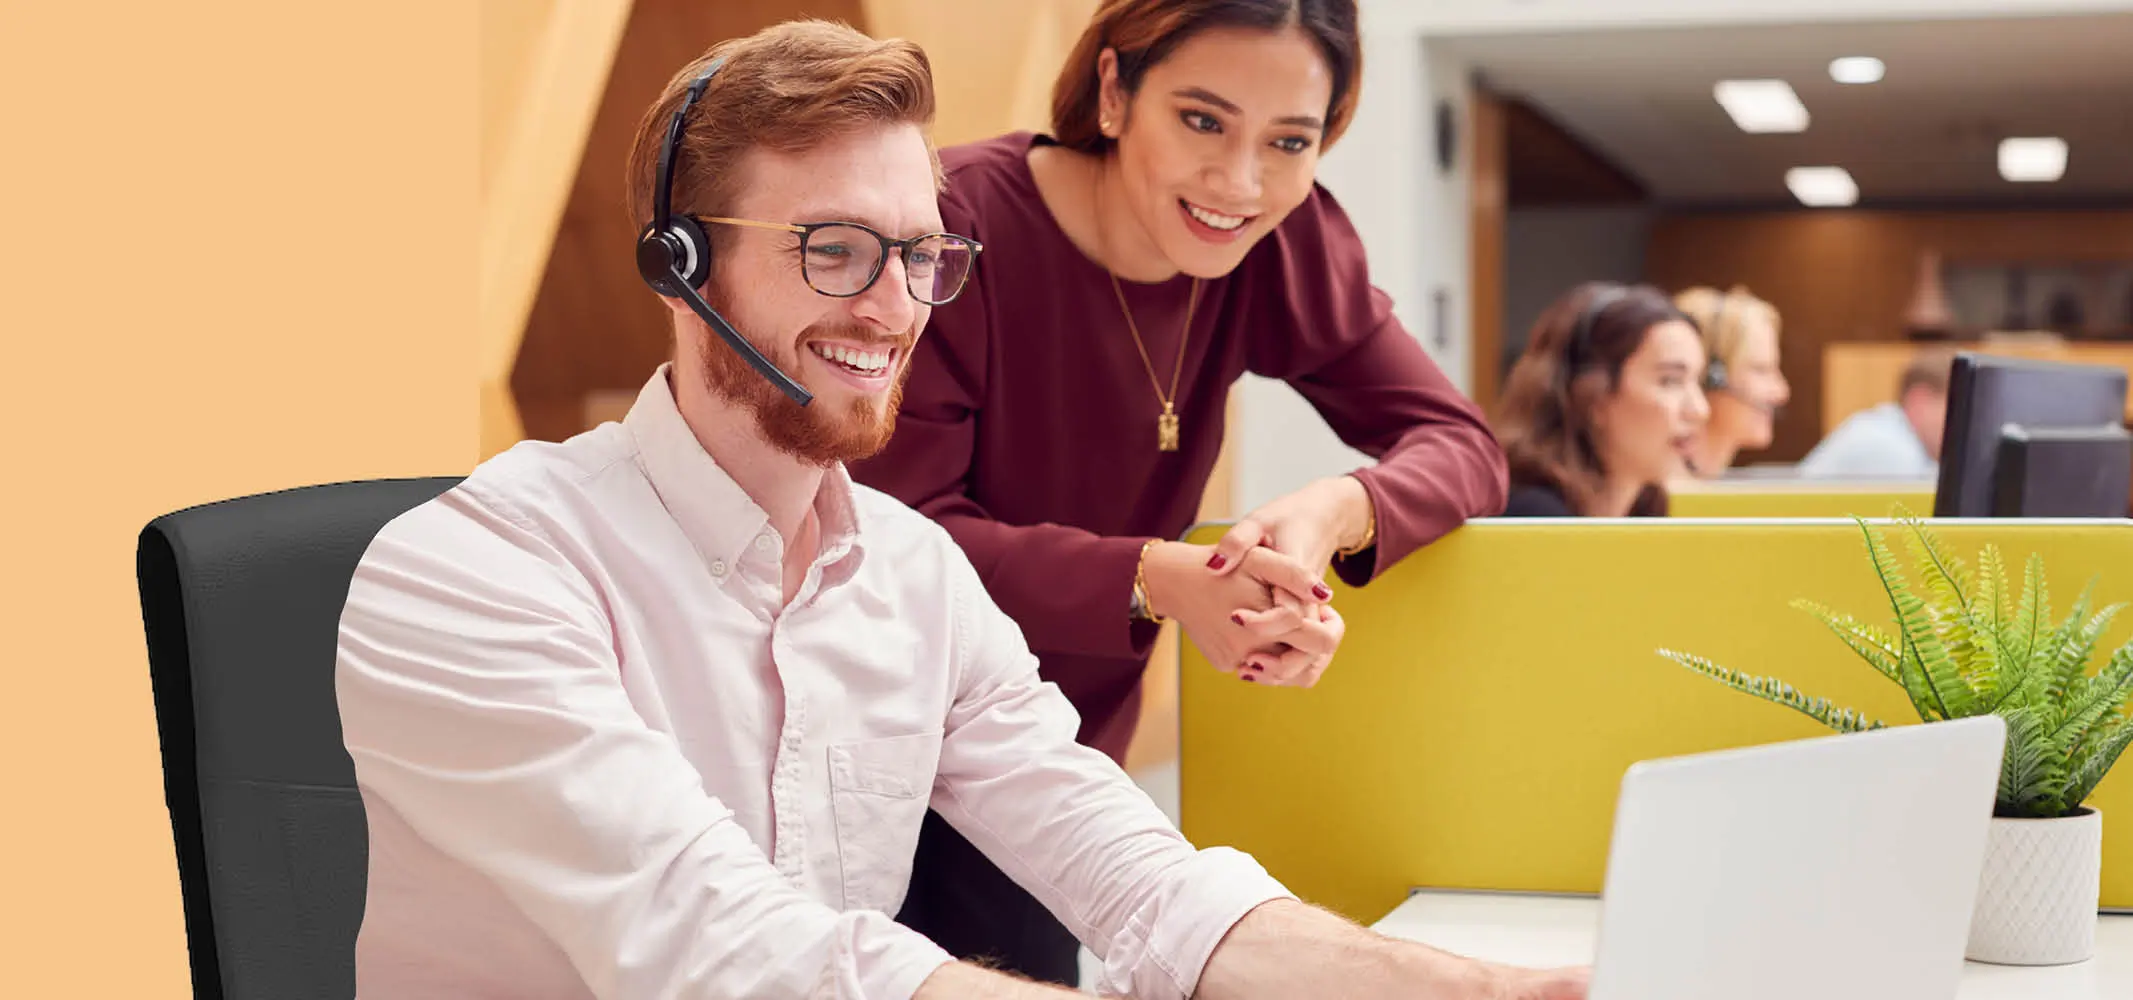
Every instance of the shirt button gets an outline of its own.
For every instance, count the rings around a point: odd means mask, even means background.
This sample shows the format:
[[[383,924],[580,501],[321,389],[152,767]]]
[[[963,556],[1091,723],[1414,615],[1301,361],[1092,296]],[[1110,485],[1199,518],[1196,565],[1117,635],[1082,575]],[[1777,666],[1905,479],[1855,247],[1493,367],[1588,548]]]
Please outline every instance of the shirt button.
[[[774,544],[770,534],[767,532],[758,536],[755,542],[756,547],[760,552],[769,553],[772,549]]]
[[[727,567],[725,562],[721,559],[714,559],[711,564],[711,571],[714,576],[719,577],[723,577],[727,572]]]

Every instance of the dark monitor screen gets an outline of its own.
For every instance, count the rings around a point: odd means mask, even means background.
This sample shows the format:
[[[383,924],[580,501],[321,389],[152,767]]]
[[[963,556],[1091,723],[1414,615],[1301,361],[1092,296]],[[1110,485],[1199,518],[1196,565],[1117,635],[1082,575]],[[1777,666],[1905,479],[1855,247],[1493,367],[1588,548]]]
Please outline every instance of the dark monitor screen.
[[[2030,428],[2012,424],[2003,429],[1995,476],[1995,494],[1992,517],[2114,517],[2124,515],[2133,499],[2133,432],[2115,425],[2086,428]]]
[[[2111,366],[2072,364],[1967,353],[1957,354],[1951,370],[1934,511],[1936,517],[1994,517],[2003,433],[2012,425],[2028,433],[2054,429],[2089,429],[2124,426],[2128,377],[2125,370]],[[2124,516],[2124,500],[2113,510],[2096,516]]]

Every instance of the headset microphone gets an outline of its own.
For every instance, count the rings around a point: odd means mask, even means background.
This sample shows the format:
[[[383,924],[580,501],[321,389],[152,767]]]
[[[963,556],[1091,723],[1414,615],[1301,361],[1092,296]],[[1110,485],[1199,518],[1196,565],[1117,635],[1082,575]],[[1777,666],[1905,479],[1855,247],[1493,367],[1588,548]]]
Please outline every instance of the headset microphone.
[[[672,117],[659,161],[654,217],[641,233],[636,248],[636,262],[641,278],[658,294],[683,300],[725,343],[782,392],[803,407],[812,402],[813,395],[769,361],[695,291],[710,274],[709,242],[703,228],[689,216],[670,214],[672,178],[687,115],[724,61],[721,57],[691,83],[685,99]]]

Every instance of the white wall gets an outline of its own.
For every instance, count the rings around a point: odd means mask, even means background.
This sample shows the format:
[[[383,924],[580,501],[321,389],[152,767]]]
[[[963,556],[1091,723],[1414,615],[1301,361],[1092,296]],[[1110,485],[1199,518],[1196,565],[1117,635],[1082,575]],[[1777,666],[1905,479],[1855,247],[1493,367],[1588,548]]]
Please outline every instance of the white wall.
[[[1858,21],[1998,16],[2035,16],[2063,13],[2133,10],[2133,0],[1360,0],[1367,16],[1373,16],[1372,29],[1398,27],[1438,34],[1508,31],[1553,31],[1588,28],[1769,22]]]
[[[1321,164],[1321,179],[1355,220],[1370,256],[1374,281],[1394,297],[1399,317],[1462,388],[1469,383],[1467,169],[1466,117],[1470,68],[1428,43],[1430,36],[1689,25],[2006,16],[2133,10],[2133,0],[1361,0],[1365,44],[1362,100],[1353,129]],[[1281,384],[1249,378],[1239,387],[1238,452],[1233,503],[1240,513],[1324,475],[1338,474],[1366,461],[1340,443],[1300,398]],[[1459,164],[1448,177],[1435,167],[1430,111],[1441,97],[1452,101],[1460,116]],[[1446,294],[1446,341],[1434,342],[1431,295],[1439,289]]]
[[[1411,31],[1376,31],[1372,12],[1366,8],[1363,95],[1354,123],[1321,163],[1319,178],[1347,211],[1368,250],[1372,280],[1393,298],[1396,316],[1464,391],[1468,388],[1467,213],[1469,174],[1464,149],[1450,172],[1439,170],[1432,123],[1437,95],[1444,95],[1463,117],[1470,90],[1466,65],[1432,51]],[[1239,389],[1239,440],[1233,502],[1240,514],[1320,477],[1340,474],[1368,462],[1367,457],[1343,445],[1306,402],[1281,382],[1248,376]],[[1433,303],[1438,292],[1445,297],[1441,315]]]

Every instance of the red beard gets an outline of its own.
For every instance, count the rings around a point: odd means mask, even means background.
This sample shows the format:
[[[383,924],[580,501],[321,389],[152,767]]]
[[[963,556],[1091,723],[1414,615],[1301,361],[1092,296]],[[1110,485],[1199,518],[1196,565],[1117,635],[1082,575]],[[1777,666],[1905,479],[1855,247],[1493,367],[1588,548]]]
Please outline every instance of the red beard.
[[[704,385],[714,397],[737,405],[751,412],[763,437],[773,448],[807,463],[825,467],[869,458],[883,450],[892,435],[908,371],[909,350],[916,337],[911,333],[885,338],[873,329],[849,324],[819,324],[809,327],[787,347],[771,350],[749,338],[772,364],[796,378],[803,359],[797,354],[808,341],[824,339],[893,347],[902,370],[895,375],[887,394],[885,407],[877,414],[872,399],[855,399],[842,412],[832,410],[819,399],[804,407],[788,397],[708,328],[702,330],[700,347],[705,363]],[[720,314],[735,319],[736,330],[746,329],[726,304],[713,299],[707,286],[706,297]]]

